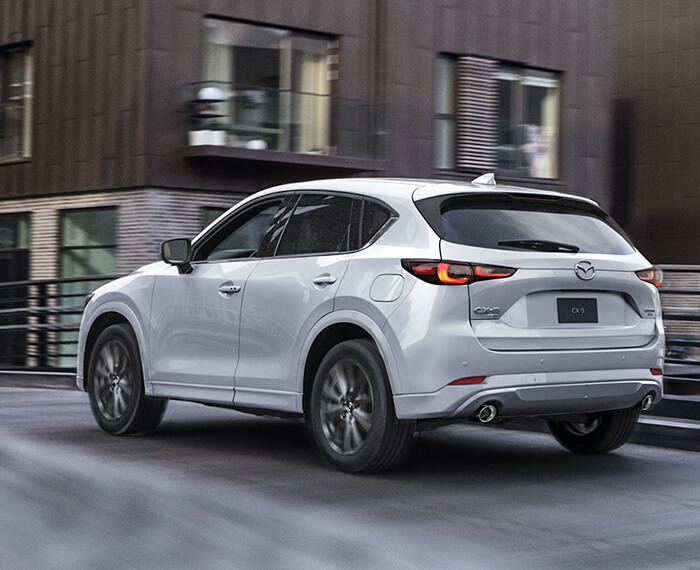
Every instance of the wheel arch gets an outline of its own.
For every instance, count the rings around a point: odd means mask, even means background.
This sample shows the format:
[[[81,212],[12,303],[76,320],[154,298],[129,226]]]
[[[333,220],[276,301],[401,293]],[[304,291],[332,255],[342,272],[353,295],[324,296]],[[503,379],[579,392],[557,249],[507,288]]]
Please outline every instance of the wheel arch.
[[[327,321],[317,323],[307,338],[306,347],[302,352],[305,357],[302,362],[301,377],[302,407],[301,411],[305,414],[310,400],[311,388],[316,371],[322,359],[332,347],[344,341],[356,339],[365,339],[374,343],[377,348],[384,363],[389,379],[390,387],[393,394],[399,393],[398,375],[397,368],[390,345],[379,326],[375,322],[363,315],[348,314],[342,315],[334,313],[332,318]]]
[[[147,368],[145,360],[145,356],[142,349],[145,346],[143,333],[134,314],[125,314],[125,312],[114,307],[107,305],[99,314],[92,316],[90,323],[86,330],[85,337],[79,341],[82,348],[79,352],[78,372],[76,381],[78,389],[85,391],[87,388],[87,373],[90,355],[97,339],[102,332],[110,326],[121,323],[128,324],[136,336],[137,344],[139,349],[143,376],[146,391],[149,384],[145,381],[147,377],[146,372]]]

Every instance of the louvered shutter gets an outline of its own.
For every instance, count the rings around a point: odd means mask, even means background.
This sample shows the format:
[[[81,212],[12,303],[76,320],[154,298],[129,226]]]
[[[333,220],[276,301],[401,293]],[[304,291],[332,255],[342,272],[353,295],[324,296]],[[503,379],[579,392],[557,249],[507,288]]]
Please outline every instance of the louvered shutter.
[[[494,60],[471,56],[465,56],[458,59],[457,72],[457,131],[456,160],[458,169],[474,170],[483,172],[495,170],[497,165],[498,123],[498,84],[496,77],[498,62]]]

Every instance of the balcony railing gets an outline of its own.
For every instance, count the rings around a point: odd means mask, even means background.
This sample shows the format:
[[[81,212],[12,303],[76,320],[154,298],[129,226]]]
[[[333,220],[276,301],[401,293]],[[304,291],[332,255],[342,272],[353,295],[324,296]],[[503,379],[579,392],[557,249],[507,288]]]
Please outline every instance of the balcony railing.
[[[216,82],[203,82],[188,86],[188,142],[190,146],[211,145],[263,151],[271,151],[374,160],[383,160],[385,139],[385,107],[359,100],[287,90],[270,89],[254,86]]]

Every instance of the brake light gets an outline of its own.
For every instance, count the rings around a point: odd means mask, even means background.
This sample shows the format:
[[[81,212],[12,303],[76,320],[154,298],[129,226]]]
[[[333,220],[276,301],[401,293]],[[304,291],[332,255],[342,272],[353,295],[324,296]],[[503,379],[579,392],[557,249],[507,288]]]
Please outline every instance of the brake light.
[[[663,271],[659,267],[655,266],[648,269],[637,271],[636,274],[639,278],[644,281],[652,284],[656,287],[660,286],[663,280]]]
[[[510,277],[515,273],[515,269],[499,266],[481,265],[448,261],[426,260],[402,260],[402,265],[405,270],[421,280],[434,284],[441,284],[454,285],[467,284],[477,281]]]

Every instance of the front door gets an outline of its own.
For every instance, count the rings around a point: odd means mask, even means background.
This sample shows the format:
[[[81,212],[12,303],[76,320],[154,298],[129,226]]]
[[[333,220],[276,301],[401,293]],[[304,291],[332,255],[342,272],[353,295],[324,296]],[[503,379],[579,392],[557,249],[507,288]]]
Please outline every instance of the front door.
[[[251,205],[224,218],[194,245],[191,271],[182,273],[175,267],[167,267],[155,280],[151,313],[149,368],[148,376],[154,395],[208,402],[232,403],[234,395],[234,373],[238,360],[241,307],[249,276],[260,262],[261,246],[282,203],[281,197]]]

